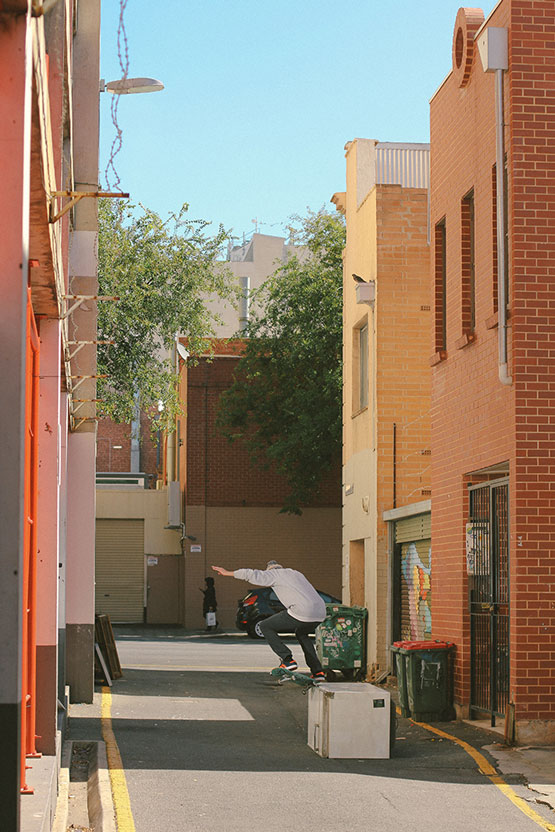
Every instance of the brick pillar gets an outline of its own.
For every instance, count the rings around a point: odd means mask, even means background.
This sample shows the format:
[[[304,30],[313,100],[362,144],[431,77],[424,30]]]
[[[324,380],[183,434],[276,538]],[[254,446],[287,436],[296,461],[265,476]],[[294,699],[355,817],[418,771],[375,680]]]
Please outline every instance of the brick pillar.
[[[555,195],[549,186],[555,167],[553,116],[552,54],[555,13],[552,4],[536,0],[513,0],[511,8],[510,55],[511,196],[513,237],[511,271],[512,287],[513,358],[516,402],[516,459],[513,481],[511,599],[511,695],[515,701],[517,740],[522,743],[555,743],[555,672],[552,659],[552,646],[555,623],[555,592],[552,573],[555,554],[555,504],[553,500],[553,481],[555,473],[555,436],[553,432],[555,417],[555,352],[552,341],[555,324],[555,265],[552,258],[555,245]]]

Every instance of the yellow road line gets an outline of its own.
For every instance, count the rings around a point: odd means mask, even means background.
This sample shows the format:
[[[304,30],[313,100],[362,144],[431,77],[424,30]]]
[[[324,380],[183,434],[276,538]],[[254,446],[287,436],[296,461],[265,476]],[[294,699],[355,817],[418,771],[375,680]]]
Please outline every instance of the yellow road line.
[[[102,734],[106,747],[107,758],[118,832],[135,832],[135,828],[125,774],[119,748],[112,728],[111,711],[112,698],[110,688],[102,686],[101,713],[101,726]]]
[[[426,723],[410,720],[416,725],[443,738],[453,741],[461,747],[477,763],[479,771],[487,777],[502,793],[506,797],[526,815],[547,832],[555,832],[555,826],[542,818],[539,814],[532,809],[525,800],[516,794],[512,787],[507,784],[488,760],[476,749],[468,743],[444,731]],[[402,715],[400,709],[396,708],[398,714]]]

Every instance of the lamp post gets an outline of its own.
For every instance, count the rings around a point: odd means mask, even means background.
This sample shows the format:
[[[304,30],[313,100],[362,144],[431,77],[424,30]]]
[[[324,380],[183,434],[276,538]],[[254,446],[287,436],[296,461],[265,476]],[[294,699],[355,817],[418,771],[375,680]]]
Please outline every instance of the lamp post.
[[[159,80],[150,78],[125,78],[108,82],[101,78],[99,92],[108,92],[114,95],[133,94],[146,93],[162,91],[165,85]]]

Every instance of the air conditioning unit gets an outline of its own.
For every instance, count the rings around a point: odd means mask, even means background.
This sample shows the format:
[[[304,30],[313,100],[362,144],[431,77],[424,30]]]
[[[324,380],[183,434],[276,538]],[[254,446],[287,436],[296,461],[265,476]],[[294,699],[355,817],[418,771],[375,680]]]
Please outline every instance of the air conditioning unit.
[[[357,283],[355,289],[356,299],[356,303],[359,304],[374,305],[376,293],[376,285],[374,280],[370,280],[369,282]]]
[[[168,524],[167,528],[174,529],[180,529],[182,525],[181,502],[181,491],[179,481],[170,481],[168,484]]]
[[[485,72],[492,72],[508,69],[508,29],[500,27],[487,27],[482,32],[478,39],[478,48],[482,63]]]
[[[367,759],[388,759],[390,755],[390,742],[391,704],[389,692],[375,686],[363,683],[324,683],[310,688],[308,706],[308,745],[322,757],[344,759],[350,758]]]

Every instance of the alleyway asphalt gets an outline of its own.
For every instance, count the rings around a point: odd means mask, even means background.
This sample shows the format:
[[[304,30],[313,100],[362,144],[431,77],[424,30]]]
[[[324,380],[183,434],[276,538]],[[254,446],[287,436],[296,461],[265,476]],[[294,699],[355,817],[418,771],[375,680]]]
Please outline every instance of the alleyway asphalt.
[[[136,832],[246,832],[317,829],[323,832],[344,832],[365,827],[386,832],[468,832],[482,829],[491,832],[533,832],[542,827],[525,814],[479,771],[476,763],[459,745],[434,735],[407,719],[399,719],[394,753],[390,760],[331,760],[319,758],[307,745],[307,698],[296,685],[276,686],[268,672],[276,663],[268,646],[236,634],[209,636],[168,629],[116,627],[117,646],[124,674],[112,687],[112,725],[121,754]],[[553,751],[540,751],[532,775],[524,755],[500,747],[490,735],[463,723],[435,724],[479,749],[492,763],[506,764],[505,782],[548,824],[555,824],[555,811],[538,801],[548,799],[526,787],[526,778],[547,785],[554,780]],[[91,706],[71,706],[70,737],[75,740],[100,739],[100,692]],[[295,656],[302,665],[302,653],[294,647]]]

